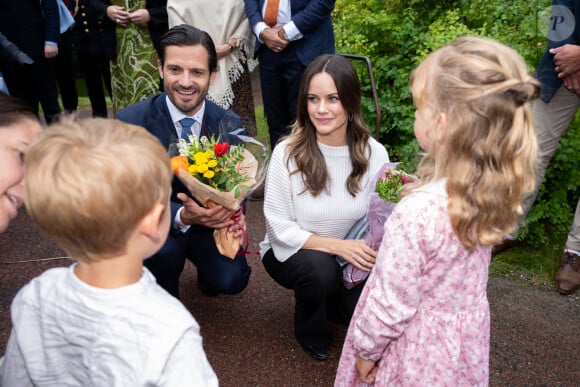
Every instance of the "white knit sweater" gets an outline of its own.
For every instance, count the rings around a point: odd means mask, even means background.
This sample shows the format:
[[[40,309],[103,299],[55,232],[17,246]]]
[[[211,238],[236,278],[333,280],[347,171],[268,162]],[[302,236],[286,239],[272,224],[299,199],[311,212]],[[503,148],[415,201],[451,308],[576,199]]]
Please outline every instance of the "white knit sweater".
[[[265,188],[264,212],[266,223],[266,237],[260,244],[261,257],[272,247],[278,261],[283,262],[298,251],[312,234],[330,237],[343,238],[358,219],[362,218],[367,213],[370,195],[370,182],[384,164],[390,160],[383,145],[371,138],[369,142],[370,150],[368,154],[370,163],[367,172],[361,181],[361,190],[354,198],[348,193],[345,182],[352,170],[348,146],[335,147],[318,144],[325,158],[330,180],[329,192],[324,191],[314,198],[308,191],[301,193],[304,189],[301,175],[297,174],[290,176],[290,171],[295,170],[295,164],[292,160],[289,169],[286,164],[286,155],[287,139],[276,146],[273,152],[268,171]]]

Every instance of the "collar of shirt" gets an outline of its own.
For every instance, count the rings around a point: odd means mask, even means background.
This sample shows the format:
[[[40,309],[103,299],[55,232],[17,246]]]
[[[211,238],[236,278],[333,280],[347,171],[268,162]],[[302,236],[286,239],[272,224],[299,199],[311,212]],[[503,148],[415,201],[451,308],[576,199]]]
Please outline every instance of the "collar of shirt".
[[[180,138],[182,130],[180,120],[184,118],[192,118],[196,121],[192,127],[192,133],[198,137],[199,137],[201,130],[201,125],[206,105],[204,100],[200,109],[192,116],[187,116],[176,107],[171,101],[167,95],[166,98],[166,102],[172,122],[173,122],[177,133],[177,137]]]

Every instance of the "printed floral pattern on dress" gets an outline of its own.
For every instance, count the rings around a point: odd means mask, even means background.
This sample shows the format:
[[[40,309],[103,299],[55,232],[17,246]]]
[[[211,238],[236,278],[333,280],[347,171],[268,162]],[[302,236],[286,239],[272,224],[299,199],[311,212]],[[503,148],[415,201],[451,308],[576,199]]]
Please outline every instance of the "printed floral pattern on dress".
[[[413,192],[399,203],[385,224],[385,235],[380,246],[376,264],[366,284],[348,329],[334,386],[365,386],[358,379],[354,359],[358,353],[364,358],[378,361],[378,370],[375,382],[376,386],[432,386],[487,385],[489,374],[489,342],[490,320],[486,291],[490,251],[489,247],[478,247],[472,251],[465,250],[453,231],[447,210],[447,197],[431,191],[425,186]]]

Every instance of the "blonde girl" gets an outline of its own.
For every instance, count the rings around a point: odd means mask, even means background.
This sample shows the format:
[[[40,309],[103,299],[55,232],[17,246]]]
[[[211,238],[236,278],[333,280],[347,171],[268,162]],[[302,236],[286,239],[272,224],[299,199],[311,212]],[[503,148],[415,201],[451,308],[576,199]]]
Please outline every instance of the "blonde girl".
[[[528,102],[538,95],[540,84],[529,75],[524,62],[516,52],[503,44],[483,38],[464,37],[432,53],[420,64],[411,77],[411,89],[416,109],[414,131],[425,153],[417,171],[422,183],[408,187],[403,198],[385,225],[385,233],[375,264],[351,321],[341,357],[335,384],[339,386],[370,384],[386,386],[488,385],[490,321],[486,289],[492,245],[501,241],[514,229],[522,213],[521,200],[534,186],[533,164],[537,146]]]

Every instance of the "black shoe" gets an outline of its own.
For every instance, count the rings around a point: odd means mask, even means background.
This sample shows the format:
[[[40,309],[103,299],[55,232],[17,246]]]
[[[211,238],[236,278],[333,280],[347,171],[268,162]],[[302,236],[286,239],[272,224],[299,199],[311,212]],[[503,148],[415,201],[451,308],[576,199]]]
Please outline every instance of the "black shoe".
[[[214,297],[220,294],[219,293],[218,291],[213,289],[201,282],[199,278],[198,279],[197,285],[199,290],[205,295],[210,297]]]
[[[328,357],[327,349],[325,348],[319,347],[315,345],[307,345],[300,343],[302,347],[310,356],[319,361],[325,361]]]
[[[574,293],[580,286],[580,257],[574,253],[564,250],[561,260],[560,266],[556,277],[557,289],[559,293],[566,295]]]

